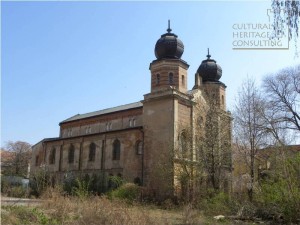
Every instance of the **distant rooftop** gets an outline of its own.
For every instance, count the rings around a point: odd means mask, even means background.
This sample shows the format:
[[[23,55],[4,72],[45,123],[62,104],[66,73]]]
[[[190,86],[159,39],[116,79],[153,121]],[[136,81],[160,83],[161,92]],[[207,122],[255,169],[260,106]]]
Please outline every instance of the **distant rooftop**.
[[[67,119],[60,122],[60,124],[63,123],[69,122],[86,118],[102,115],[116,112],[121,111],[127,110],[130,109],[138,108],[143,106],[143,105],[140,101],[138,102],[132,103],[115,107],[101,110],[93,112],[82,114],[78,114],[71,117]]]

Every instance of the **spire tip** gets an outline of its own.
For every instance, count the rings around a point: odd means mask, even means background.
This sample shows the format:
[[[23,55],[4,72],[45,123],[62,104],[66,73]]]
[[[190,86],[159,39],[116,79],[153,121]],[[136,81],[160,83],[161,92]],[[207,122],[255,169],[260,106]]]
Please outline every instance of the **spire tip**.
[[[170,27],[170,18],[168,21],[168,27],[167,31],[169,34],[172,30]]]

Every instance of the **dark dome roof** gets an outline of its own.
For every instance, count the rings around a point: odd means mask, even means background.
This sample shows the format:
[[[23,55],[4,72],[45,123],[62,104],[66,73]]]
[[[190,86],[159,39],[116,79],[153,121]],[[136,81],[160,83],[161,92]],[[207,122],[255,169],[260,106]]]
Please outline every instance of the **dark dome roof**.
[[[219,81],[222,75],[222,68],[217,64],[215,60],[209,58],[211,57],[208,50],[208,52],[207,59],[202,61],[202,62],[197,71],[202,78],[203,83],[204,82],[209,81]]]
[[[162,37],[156,42],[155,49],[155,55],[157,59],[167,58],[171,58],[180,59],[184,51],[184,46],[182,42],[178,37],[178,36],[173,33],[170,32],[172,31],[170,28],[170,22],[167,30],[168,32],[160,36]]]

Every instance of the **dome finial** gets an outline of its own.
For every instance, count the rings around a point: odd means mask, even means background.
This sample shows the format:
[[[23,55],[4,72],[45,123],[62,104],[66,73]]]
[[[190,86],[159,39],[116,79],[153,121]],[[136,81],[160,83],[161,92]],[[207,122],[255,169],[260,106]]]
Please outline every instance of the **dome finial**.
[[[208,53],[207,58],[210,59],[211,55],[209,53],[209,47],[208,49]]]
[[[170,20],[168,20],[168,27],[167,31],[169,34],[172,30],[170,27]]]

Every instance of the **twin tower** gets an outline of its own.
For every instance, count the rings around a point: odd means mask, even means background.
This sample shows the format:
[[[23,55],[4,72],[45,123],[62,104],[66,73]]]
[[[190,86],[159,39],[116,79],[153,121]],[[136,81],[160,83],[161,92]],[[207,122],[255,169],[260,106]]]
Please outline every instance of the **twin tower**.
[[[180,162],[187,159],[191,162],[197,162],[201,156],[197,153],[197,147],[195,143],[199,129],[205,130],[205,126],[198,126],[201,121],[205,120],[205,114],[201,113],[201,108],[208,108],[208,102],[212,99],[216,103],[218,110],[226,112],[225,93],[226,85],[219,81],[222,75],[222,69],[211,57],[208,52],[207,59],[203,60],[195,75],[195,83],[192,90],[188,90],[187,86],[188,82],[188,72],[189,65],[181,57],[184,51],[184,44],[170,28],[170,22],[166,33],[162,35],[156,43],[155,48],[155,53],[156,59],[150,63],[151,79],[151,93],[144,95],[143,106],[143,114],[144,144],[145,148],[144,155],[144,164],[145,168],[144,181],[145,185],[157,191],[162,195],[171,195],[178,190],[182,190],[182,185],[179,180],[180,174]],[[185,151],[190,151],[186,159],[182,159],[176,154],[177,150],[182,149],[183,142],[190,142],[190,147]],[[182,135],[187,132],[190,134],[189,140],[182,141]]]

